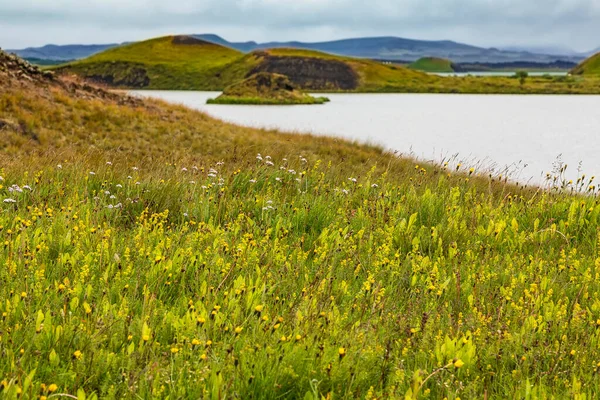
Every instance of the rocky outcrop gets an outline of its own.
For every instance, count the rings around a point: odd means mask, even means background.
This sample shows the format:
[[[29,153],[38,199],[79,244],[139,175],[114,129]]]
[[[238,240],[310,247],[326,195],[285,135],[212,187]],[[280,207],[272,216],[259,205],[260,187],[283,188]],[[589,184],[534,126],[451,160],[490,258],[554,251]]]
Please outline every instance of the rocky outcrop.
[[[359,84],[359,76],[349,64],[338,60],[311,57],[289,56],[275,56],[265,52],[259,52],[255,54],[262,59],[259,65],[252,70],[247,76],[250,76],[260,72],[276,73],[287,76],[293,83],[304,90],[315,90],[319,91],[334,90],[353,90],[357,88]]]
[[[6,90],[10,88],[18,88],[32,90],[46,90],[52,87],[63,89],[71,95],[75,97],[89,99],[101,99],[115,102],[121,104],[137,105],[141,103],[140,99],[124,94],[110,92],[101,88],[81,81],[79,78],[71,76],[60,76],[50,71],[46,71],[38,67],[33,65],[13,54],[8,54],[0,49],[0,90]],[[0,129],[8,129],[17,130],[18,126],[13,124],[8,121],[0,121]]]

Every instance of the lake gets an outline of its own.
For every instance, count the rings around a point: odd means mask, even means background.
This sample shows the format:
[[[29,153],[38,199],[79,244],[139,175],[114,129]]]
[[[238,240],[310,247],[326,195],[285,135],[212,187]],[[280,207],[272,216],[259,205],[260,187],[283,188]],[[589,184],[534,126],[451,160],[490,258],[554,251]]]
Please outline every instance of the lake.
[[[460,72],[438,73],[431,73],[434,75],[450,77],[452,76],[457,77],[467,77],[471,76],[486,77],[511,77],[516,75],[516,71],[477,71],[473,72]],[[549,72],[542,72],[539,71],[535,72],[528,72],[528,76],[534,77],[551,76],[568,76],[568,71],[560,72],[555,71]]]
[[[248,106],[206,105],[206,100],[219,94],[210,92],[138,91],[137,95],[154,97],[200,110],[220,119],[242,125],[334,136],[382,145],[387,148],[425,160],[439,162],[445,160],[505,174],[509,171],[512,178],[524,182],[540,183],[545,173],[551,172],[557,159],[569,164],[568,177],[577,179],[579,166],[586,175],[600,175],[600,96],[546,95],[457,95],[435,94],[330,94],[331,103],[318,106]]]

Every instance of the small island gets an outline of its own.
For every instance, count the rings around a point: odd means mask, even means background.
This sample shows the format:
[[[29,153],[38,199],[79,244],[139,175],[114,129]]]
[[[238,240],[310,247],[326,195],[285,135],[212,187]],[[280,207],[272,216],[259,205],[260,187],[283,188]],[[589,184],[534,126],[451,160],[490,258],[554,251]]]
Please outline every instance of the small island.
[[[207,101],[208,104],[258,105],[301,105],[324,104],[330,100],[325,97],[314,97],[307,94],[298,89],[290,80],[287,76],[278,74],[262,72],[253,75],[242,81],[227,87],[219,97]]]

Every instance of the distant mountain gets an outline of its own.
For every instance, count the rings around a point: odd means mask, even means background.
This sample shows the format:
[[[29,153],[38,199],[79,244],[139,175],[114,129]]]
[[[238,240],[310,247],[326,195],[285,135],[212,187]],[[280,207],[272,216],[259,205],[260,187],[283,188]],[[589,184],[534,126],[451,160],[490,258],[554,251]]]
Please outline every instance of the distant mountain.
[[[313,43],[292,41],[288,42],[276,42],[258,43],[253,41],[243,42],[230,42],[220,36],[212,34],[196,34],[191,36],[210,42],[235,49],[244,52],[274,48],[292,48],[319,51],[343,56],[367,58],[380,60],[413,62],[425,57],[431,57],[448,59],[455,63],[495,63],[528,62],[547,63],[559,60],[578,63],[591,54],[556,54],[514,49],[506,49],[484,48],[446,40],[438,41],[429,41],[408,39],[396,37],[357,38]],[[37,48],[29,48],[21,50],[9,50],[24,58],[29,58],[55,60],[71,60],[85,58],[112,47],[118,46],[118,44],[105,44],[101,45],[69,45],[63,46],[49,45]],[[554,47],[547,50],[559,50]]]
[[[118,46],[118,44],[85,45],[53,45],[51,44],[36,48],[32,47],[20,50],[6,50],[10,53],[14,53],[23,58],[29,59],[67,61],[74,60],[88,57],[94,54],[99,53],[109,48]]]
[[[357,38],[332,41],[311,43],[294,41],[288,42],[270,42],[264,43],[246,42],[242,43],[230,42],[216,35],[198,34],[193,36],[245,52],[273,48],[295,48],[319,51],[344,56],[367,58],[394,61],[401,61],[413,62],[425,57],[443,58],[462,63],[469,62],[502,63],[520,61],[545,63],[560,60],[574,62],[578,62],[584,59],[586,55],[572,54],[566,54],[538,53],[530,51],[515,51],[490,48],[488,49],[447,40],[439,41],[429,41],[390,37]]]

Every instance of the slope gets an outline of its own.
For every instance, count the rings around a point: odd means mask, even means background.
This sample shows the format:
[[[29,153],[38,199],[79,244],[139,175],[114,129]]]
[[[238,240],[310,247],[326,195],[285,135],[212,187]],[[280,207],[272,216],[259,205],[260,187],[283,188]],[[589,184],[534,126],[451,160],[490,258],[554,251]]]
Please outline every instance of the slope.
[[[598,398],[598,345],[600,309],[600,281],[597,277],[600,219],[596,187],[584,196],[562,193],[559,185],[547,191],[519,188],[496,176],[450,173],[447,168],[400,159],[379,149],[329,138],[287,134],[233,126],[181,107],[134,99],[49,74],[0,52],[0,211],[0,316],[0,398],[132,399],[147,398],[322,398],[547,398]]]
[[[572,70],[571,73],[573,75],[600,75],[600,53],[597,53],[584,61]]]
[[[93,81],[115,87],[158,89],[213,89],[221,86],[218,71],[226,65],[239,59],[243,54],[235,50],[187,36],[168,36],[130,44],[110,49],[86,59],[62,66],[56,70],[62,73],[73,73]]]

